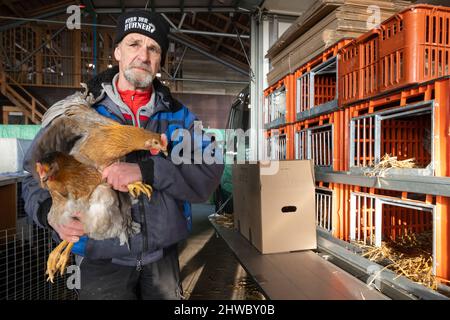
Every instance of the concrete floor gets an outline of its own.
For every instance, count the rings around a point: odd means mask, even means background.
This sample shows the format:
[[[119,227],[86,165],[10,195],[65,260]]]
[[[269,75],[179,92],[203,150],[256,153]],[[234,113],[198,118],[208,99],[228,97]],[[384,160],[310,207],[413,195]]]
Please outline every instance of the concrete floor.
[[[248,276],[224,241],[216,235],[214,230],[207,217],[214,212],[214,206],[206,204],[193,205],[193,231],[190,237],[186,241],[181,244],[179,257],[182,280],[185,298],[192,300],[200,299],[205,300],[248,300],[263,299],[263,297],[252,280]]]

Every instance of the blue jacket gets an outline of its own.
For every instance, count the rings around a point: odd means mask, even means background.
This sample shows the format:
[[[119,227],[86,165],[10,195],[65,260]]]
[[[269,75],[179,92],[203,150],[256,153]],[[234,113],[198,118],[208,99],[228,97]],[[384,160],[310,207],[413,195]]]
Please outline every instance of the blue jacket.
[[[210,143],[203,141],[194,145],[195,137],[192,141],[191,164],[185,163],[175,164],[168,158],[161,156],[151,156],[149,152],[135,152],[127,156],[127,162],[136,162],[140,166],[144,182],[152,185],[154,190],[150,201],[142,195],[132,209],[133,220],[141,224],[141,233],[131,238],[129,242],[130,248],[125,245],[120,245],[118,239],[95,240],[87,239],[84,255],[90,259],[111,259],[115,263],[127,265],[137,265],[153,262],[162,256],[162,249],[183,240],[189,235],[191,220],[190,203],[200,203],[206,201],[219,183],[223,170],[223,164],[194,164],[195,147],[204,153]],[[153,96],[148,106],[141,108],[151,118],[145,123],[140,123],[141,127],[155,132],[166,133],[169,139],[169,155],[172,148],[183,140],[170,140],[175,129],[187,129],[194,138],[194,123],[196,116],[180,103],[172,97],[168,89],[155,79],[153,83]],[[96,99],[94,106],[98,112],[125,124],[134,125],[123,117],[128,108],[120,99],[112,80],[118,71],[114,68],[103,73],[89,82],[88,87]],[[47,215],[52,201],[48,191],[40,188],[38,181],[29,176],[21,183],[26,212],[38,225],[47,226]],[[31,155],[34,149],[32,144],[24,160],[24,169],[32,173]]]

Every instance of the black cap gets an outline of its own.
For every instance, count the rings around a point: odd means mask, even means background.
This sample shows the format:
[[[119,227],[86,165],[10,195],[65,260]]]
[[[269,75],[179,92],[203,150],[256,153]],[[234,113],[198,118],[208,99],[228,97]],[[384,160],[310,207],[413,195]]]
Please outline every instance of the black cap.
[[[161,64],[164,64],[166,54],[168,49],[169,43],[168,35],[170,31],[170,28],[168,24],[160,14],[147,11],[140,10],[138,11],[134,11],[126,12],[120,15],[117,22],[116,33],[114,43],[116,46],[128,33],[139,33],[151,38],[157,42],[161,49]]]

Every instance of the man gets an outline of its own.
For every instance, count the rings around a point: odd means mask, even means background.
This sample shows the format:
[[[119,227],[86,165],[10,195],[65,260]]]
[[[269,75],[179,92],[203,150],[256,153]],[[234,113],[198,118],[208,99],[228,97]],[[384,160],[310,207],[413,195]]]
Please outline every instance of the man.
[[[115,190],[127,192],[126,185],[136,181],[142,181],[153,186],[154,191],[151,200],[141,196],[132,209],[133,220],[141,224],[141,234],[130,238],[130,250],[125,246],[120,246],[118,239],[94,240],[85,238],[82,224],[75,219],[67,225],[48,225],[47,216],[51,203],[50,195],[30,176],[23,181],[23,195],[27,212],[37,224],[54,229],[62,240],[77,241],[72,252],[84,257],[80,263],[81,277],[80,299],[180,299],[182,295],[179,272],[177,243],[188,236],[191,220],[189,202],[205,202],[219,182],[223,169],[222,164],[192,164],[184,163],[176,165],[169,159],[161,155],[153,156],[148,152],[136,152],[127,156],[126,162],[116,163],[104,169],[103,177]],[[155,132],[166,133],[169,140],[176,129],[188,129],[193,137],[195,115],[173,98],[168,89],[155,78],[165,58],[168,47],[168,26],[160,15],[144,11],[123,13],[119,18],[116,31],[114,56],[120,65],[100,74],[88,83],[89,90],[97,100],[94,106],[98,112],[123,124],[138,126]],[[30,172],[33,165],[30,160],[33,145],[24,160],[24,168]],[[169,151],[178,141],[169,141]],[[195,151],[192,147],[192,160]],[[201,142],[200,148],[205,147]]]

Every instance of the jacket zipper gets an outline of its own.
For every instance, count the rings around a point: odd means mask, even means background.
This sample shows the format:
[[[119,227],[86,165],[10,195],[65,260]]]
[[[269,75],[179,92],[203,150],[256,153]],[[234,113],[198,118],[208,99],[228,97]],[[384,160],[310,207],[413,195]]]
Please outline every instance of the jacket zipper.
[[[143,198],[141,198],[145,195],[141,195],[139,198],[139,208],[141,220],[141,231],[143,238],[142,252],[139,256],[137,263],[137,271],[141,271],[142,269],[142,255],[146,253],[148,249],[147,238],[147,230],[145,212],[145,207],[143,202]],[[136,121],[137,127],[140,127],[139,114],[139,112],[136,116]],[[131,98],[132,101],[134,101],[134,94]]]
[[[145,213],[144,211],[145,209],[142,197],[145,195],[141,195],[139,199],[139,208],[141,220],[141,231],[143,239],[142,251],[139,255],[136,270],[141,272],[142,268],[142,255],[148,251],[147,236],[147,230]]]
[[[131,114],[133,121],[133,125],[137,127],[140,127],[140,123],[139,118],[137,114],[134,114],[134,112],[131,112]],[[134,97],[136,96],[132,95],[131,97],[132,105],[134,105]]]

